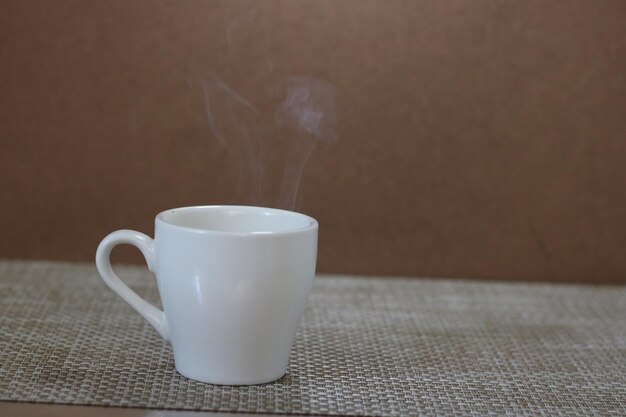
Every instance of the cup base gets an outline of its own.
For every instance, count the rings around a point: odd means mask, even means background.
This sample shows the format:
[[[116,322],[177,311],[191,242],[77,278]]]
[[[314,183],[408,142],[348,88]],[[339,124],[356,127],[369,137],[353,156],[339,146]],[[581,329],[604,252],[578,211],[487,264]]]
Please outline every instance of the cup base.
[[[286,370],[277,375],[268,376],[255,378],[251,377],[240,378],[223,377],[215,378],[217,377],[206,376],[193,373],[189,373],[176,368],[177,372],[184,377],[198,382],[216,385],[234,386],[257,385],[274,382],[281,378],[286,374]]]

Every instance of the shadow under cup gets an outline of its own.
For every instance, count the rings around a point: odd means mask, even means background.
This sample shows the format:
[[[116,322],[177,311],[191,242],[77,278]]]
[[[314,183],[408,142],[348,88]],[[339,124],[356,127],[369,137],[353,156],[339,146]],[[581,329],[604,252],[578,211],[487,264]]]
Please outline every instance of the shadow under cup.
[[[271,382],[285,375],[291,348],[315,274],[318,225],[314,218],[298,213],[275,209],[244,206],[198,206],[168,210],[156,215],[154,240],[139,232],[125,230],[114,232],[105,238],[100,245],[96,258],[98,269],[104,281],[152,325],[173,347],[176,370],[186,377],[203,382],[228,385],[244,385]],[[163,308],[163,312],[141,299],[120,281],[110,267],[109,254],[114,245],[123,243],[133,244],[143,252],[150,268],[155,273]]]

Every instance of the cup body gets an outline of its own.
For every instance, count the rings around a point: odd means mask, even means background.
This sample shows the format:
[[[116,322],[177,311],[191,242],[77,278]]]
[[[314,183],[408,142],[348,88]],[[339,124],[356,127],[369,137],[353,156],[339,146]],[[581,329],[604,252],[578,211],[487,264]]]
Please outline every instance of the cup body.
[[[155,273],[163,306],[165,324],[173,350],[177,370],[186,377],[208,383],[232,385],[266,383],[285,375],[291,348],[315,274],[318,224],[315,220],[302,214],[275,209],[241,206],[197,206],[165,211],[156,216],[152,268]]]

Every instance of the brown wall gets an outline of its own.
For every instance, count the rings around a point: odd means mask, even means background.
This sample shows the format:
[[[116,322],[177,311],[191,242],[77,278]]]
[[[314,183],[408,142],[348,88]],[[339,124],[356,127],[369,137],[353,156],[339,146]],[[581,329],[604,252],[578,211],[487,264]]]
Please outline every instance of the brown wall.
[[[0,1],[0,257],[91,260],[100,238],[116,228],[132,228],[152,233],[153,215],[163,209],[191,204],[260,203],[275,205],[285,154],[294,159],[294,151],[281,148],[290,139],[285,131],[266,151],[262,199],[253,199],[232,143],[222,144],[208,126],[202,83],[212,72],[258,108],[261,118],[271,126],[274,109],[284,97],[287,76],[302,75],[326,80],[335,87],[339,114],[336,143],[323,143],[313,152],[303,175],[297,209],[315,216],[321,223],[319,267],[322,272],[478,277],[533,280],[577,280],[626,282],[626,3],[622,1],[267,1]],[[130,248],[117,254],[120,260],[138,259]]]

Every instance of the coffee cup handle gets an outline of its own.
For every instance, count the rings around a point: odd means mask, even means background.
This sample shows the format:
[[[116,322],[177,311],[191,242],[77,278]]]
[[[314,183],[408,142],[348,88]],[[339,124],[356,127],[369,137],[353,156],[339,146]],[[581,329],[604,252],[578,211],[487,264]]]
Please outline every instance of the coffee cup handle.
[[[141,298],[122,281],[113,270],[110,261],[110,255],[113,248],[120,244],[129,244],[138,248],[143,254],[149,270],[153,272],[153,254],[154,240],[142,233],[131,230],[118,230],[110,234],[103,239],[98,247],[96,254],[96,266],[99,273],[104,282],[118,295],[134,309],[167,341],[169,340],[169,332],[167,328],[164,312]]]

